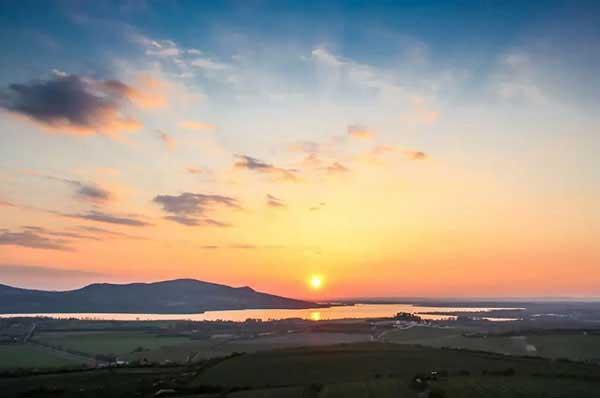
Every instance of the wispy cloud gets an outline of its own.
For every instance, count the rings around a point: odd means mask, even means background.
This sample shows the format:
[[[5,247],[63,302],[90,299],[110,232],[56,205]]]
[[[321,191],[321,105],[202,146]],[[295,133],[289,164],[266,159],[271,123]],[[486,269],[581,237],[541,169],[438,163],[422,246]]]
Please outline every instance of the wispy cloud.
[[[153,40],[146,38],[142,36],[138,36],[138,42],[146,47],[146,54],[154,56],[170,58],[172,57],[176,57],[182,54],[182,50],[176,45],[176,43],[170,40]]]
[[[287,206],[285,202],[281,199],[274,196],[270,194],[267,194],[266,197],[267,206],[277,208],[282,208]]]
[[[315,154],[319,153],[322,149],[320,144],[316,142],[312,141],[300,141],[295,143],[294,143],[289,146],[289,150],[292,152],[297,152],[309,154]]]
[[[76,213],[72,214],[66,213],[61,213],[61,215],[65,217],[101,222],[105,223],[129,226],[142,227],[152,225],[149,223],[133,217],[131,216],[125,216],[115,215],[104,212],[96,211],[97,210],[92,210],[85,213]]]
[[[8,231],[0,232],[0,245],[13,245],[31,248],[53,250],[72,251],[73,249],[67,245],[69,240],[46,237],[26,229],[25,231],[19,232],[14,232]]]
[[[117,231],[109,230],[102,228],[91,226],[83,225],[79,225],[71,228],[78,231],[85,231],[83,232],[94,234],[97,239],[114,238],[121,238],[137,240],[145,240],[146,238]]]
[[[210,71],[223,71],[229,69],[229,65],[206,57],[197,57],[192,60],[189,63],[191,66],[202,69]]]
[[[87,234],[83,234],[78,232],[58,231],[50,230],[44,227],[27,225],[22,227],[23,230],[46,236],[57,237],[61,237],[74,239],[95,240],[102,240],[98,237]]]
[[[7,201],[0,200],[0,207],[15,207],[15,205],[14,204]]]
[[[256,249],[257,247],[256,245],[248,244],[232,244],[227,247],[234,249]]]
[[[187,167],[186,170],[189,174],[197,175],[200,174],[204,174],[205,172],[206,171],[202,168],[196,167]]]
[[[165,131],[157,130],[158,138],[159,138],[167,150],[171,152],[175,150],[177,145],[176,141],[174,137],[164,132]]]
[[[347,131],[348,135],[354,138],[363,139],[371,139],[374,137],[374,133],[370,130],[364,126],[355,124],[356,125],[350,125],[347,127]]]
[[[342,174],[349,173],[350,171],[351,170],[339,162],[335,162],[329,166],[328,165],[325,169],[328,173],[333,174]]]
[[[412,160],[423,160],[427,158],[427,156],[424,152],[418,151],[404,151],[403,153],[406,158]]]
[[[158,195],[152,200],[161,206],[164,212],[169,213],[165,218],[183,225],[190,226],[209,225],[223,227],[230,225],[210,218],[206,214],[219,207],[236,208],[240,208],[238,201],[232,197],[220,195],[191,193],[187,192],[179,195]]]
[[[114,198],[114,195],[109,191],[92,183],[85,183],[77,180],[62,178],[51,176],[42,176],[50,180],[57,181],[67,184],[75,188],[75,194],[78,199],[89,201],[99,204],[107,202]]]
[[[278,167],[255,158],[245,155],[235,155],[236,159],[234,167],[238,169],[243,169],[253,171],[259,173],[271,175],[278,179],[293,181],[298,181],[297,170],[295,169],[287,169]]]
[[[405,150],[389,145],[378,145],[369,153],[373,161],[388,154],[399,154],[406,159],[411,160],[424,160],[428,158],[428,156],[425,152],[421,151],[411,150]]]

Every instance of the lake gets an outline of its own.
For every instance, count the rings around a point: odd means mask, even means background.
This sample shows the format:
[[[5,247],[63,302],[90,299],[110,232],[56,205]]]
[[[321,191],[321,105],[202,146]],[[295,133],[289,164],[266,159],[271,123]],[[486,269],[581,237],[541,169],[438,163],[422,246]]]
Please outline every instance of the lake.
[[[199,321],[206,320],[243,321],[247,319],[274,320],[293,318],[298,318],[310,320],[328,320],[391,317],[400,312],[407,312],[417,314],[426,320],[454,319],[455,317],[442,314],[421,314],[425,312],[475,312],[505,309],[515,310],[519,308],[493,307],[444,307],[422,306],[407,304],[358,304],[350,306],[337,306],[326,308],[300,309],[258,309],[215,311],[209,311],[197,314],[142,314],[120,313],[48,313],[26,314],[0,314],[0,317],[50,317],[62,319],[69,318],[104,320],[188,320]],[[497,318],[488,318],[492,321]]]

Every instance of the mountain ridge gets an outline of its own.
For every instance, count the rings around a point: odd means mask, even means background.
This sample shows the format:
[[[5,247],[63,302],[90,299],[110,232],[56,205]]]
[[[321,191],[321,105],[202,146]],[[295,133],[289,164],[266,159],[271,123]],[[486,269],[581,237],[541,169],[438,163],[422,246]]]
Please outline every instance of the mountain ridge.
[[[248,286],[235,287],[192,279],[175,279],[148,283],[140,282],[123,284],[105,283],[93,283],[78,289],[63,291],[50,291],[19,288],[0,283],[0,313],[134,313],[181,314],[189,314],[220,310],[265,309],[298,309],[324,307],[322,304],[259,292]]]

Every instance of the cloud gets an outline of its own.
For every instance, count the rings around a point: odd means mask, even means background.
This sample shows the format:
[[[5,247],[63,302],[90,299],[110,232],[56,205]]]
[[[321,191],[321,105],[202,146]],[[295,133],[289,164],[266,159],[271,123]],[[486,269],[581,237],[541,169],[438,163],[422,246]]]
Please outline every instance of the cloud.
[[[412,160],[423,160],[427,158],[427,156],[424,152],[418,151],[404,151],[403,153],[406,158]]]
[[[311,153],[306,156],[302,161],[303,165],[310,167],[316,167],[320,166],[322,162],[318,155],[315,153]]]
[[[127,90],[134,90],[123,83],[114,80],[108,81],[100,81],[76,75],[55,74],[50,80],[34,80],[25,84],[12,84],[0,93],[0,106],[6,110],[17,115],[23,116],[54,132],[87,135],[102,134],[113,136],[122,132],[132,132],[142,127],[141,123],[125,114],[129,95]]]
[[[136,34],[130,34],[130,39],[134,42],[142,46],[145,50],[145,54],[151,56],[162,58],[175,58],[182,55],[183,51],[178,47],[176,43],[171,40],[154,40],[140,34],[134,33]]]
[[[107,202],[114,198],[113,194],[107,190],[96,185],[92,183],[84,183],[80,181],[50,176],[43,176],[46,178],[51,180],[58,181],[68,184],[75,188],[75,194],[77,198],[87,201],[90,201],[98,204]]]
[[[347,128],[347,132],[351,137],[361,139],[371,139],[374,137],[374,133],[366,128],[366,127],[359,125],[349,125]]]
[[[167,150],[171,152],[175,150],[176,146],[176,142],[175,138],[168,134],[160,130],[157,131],[158,137],[164,145]]]
[[[204,70],[211,71],[223,71],[229,69],[229,65],[221,62],[215,61],[209,58],[205,57],[197,57],[189,62],[191,66],[199,68]]]
[[[114,231],[96,227],[92,226],[80,225],[73,227],[73,229],[87,232],[98,235],[102,238],[124,238],[128,239],[143,240],[147,238],[142,237],[121,232]]]
[[[287,206],[285,202],[281,199],[269,194],[266,195],[267,204],[269,207],[280,208],[285,207]]]
[[[313,59],[318,63],[325,65],[332,68],[338,68],[346,64],[346,62],[342,60],[333,54],[327,49],[323,47],[319,47],[321,48],[316,48],[312,50],[311,54]]]
[[[238,201],[234,198],[222,195],[202,194],[186,192],[176,196],[172,195],[158,195],[152,200],[161,206],[164,212],[170,214],[164,218],[183,225],[192,226],[209,225],[223,227],[229,226],[229,224],[212,219],[205,215],[218,207],[236,208],[240,208]]]
[[[207,218],[201,218],[191,217],[183,215],[174,215],[172,216],[165,216],[164,218],[168,220],[173,221],[186,226],[210,226],[225,227],[229,227],[232,225],[230,224],[218,221],[213,219]]]
[[[0,245],[13,245],[38,249],[70,251],[74,250],[68,246],[68,241],[63,239],[56,239],[43,236],[29,230],[26,230],[21,232],[15,232],[7,231],[0,233]]]
[[[141,109],[149,109],[164,108],[167,104],[167,100],[163,92],[166,88],[164,82],[146,74],[142,74],[137,77],[137,84],[141,89],[128,85],[117,80],[109,80],[101,82],[107,92],[111,93],[116,96],[126,98],[137,107]]]
[[[269,174],[274,176],[279,179],[293,181],[298,181],[297,170],[293,169],[286,169],[274,166],[252,157],[244,155],[234,155],[237,159],[233,166],[238,169],[243,169],[265,174]]]
[[[309,210],[312,211],[317,211],[326,206],[326,204],[325,202],[321,202],[316,205],[310,207]]]
[[[113,224],[131,226],[141,227],[146,226],[150,226],[151,224],[129,216],[119,216],[110,214],[103,212],[93,210],[85,213],[73,214],[61,214],[62,216],[72,218],[94,221]]]
[[[537,68],[536,63],[529,54],[521,51],[512,51],[502,55],[499,63],[498,70],[491,80],[492,88],[496,95],[506,100],[513,100],[537,103],[543,103],[548,101],[540,83],[541,71]]]
[[[200,121],[184,121],[180,123],[177,125],[181,128],[194,131],[199,131],[214,130],[215,126],[211,124]]]
[[[292,152],[297,152],[309,154],[316,154],[320,152],[322,148],[320,144],[316,142],[310,141],[300,141],[290,145],[289,150]]]
[[[27,231],[46,236],[61,237],[76,239],[97,240],[102,240],[98,237],[75,232],[61,231],[55,231],[49,230],[43,227],[35,226],[23,226],[22,229]]]
[[[165,216],[164,218],[168,220],[176,222],[183,225],[190,226],[197,226],[202,224],[202,220],[193,217],[189,217],[184,215],[173,215],[171,216]]]
[[[372,160],[377,160],[377,158],[385,155],[389,153],[399,153],[405,158],[409,160],[424,160],[428,158],[428,156],[425,152],[412,150],[403,150],[393,146],[389,145],[378,145],[371,151],[370,156]]]
[[[189,174],[197,175],[200,174],[204,174],[205,172],[205,170],[201,168],[197,167],[187,167],[186,170]]]
[[[349,173],[350,171],[347,167],[338,162],[334,162],[333,164],[325,168],[326,171],[331,174],[342,174]]]
[[[286,246],[276,244],[270,245],[259,245],[243,243],[234,243],[226,246],[221,247],[216,245],[205,245],[200,248],[207,249],[218,249],[222,248],[239,249],[245,250],[264,249],[280,249]]]
[[[6,201],[0,200],[0,207],[14,207],[16,206],[12,203]]]
[[[256,245],[248,244],[232,244],[228,246],[229,248],[238,249],[256,249],[257,247]]]

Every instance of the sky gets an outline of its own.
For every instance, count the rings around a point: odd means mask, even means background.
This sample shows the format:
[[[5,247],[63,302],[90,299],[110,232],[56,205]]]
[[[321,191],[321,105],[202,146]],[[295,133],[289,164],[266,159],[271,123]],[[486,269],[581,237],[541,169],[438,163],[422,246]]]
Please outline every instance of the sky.
[[[0,193],[0,283],[29,288],[69,289],[100,281],[123,282],[193,278],[302,298],[361,297],[485,297],[600,296],[600,113],[600,4],[592,1],[423,1],[234,1],[206,2],[184,1],[40,1],[0,2]]]

